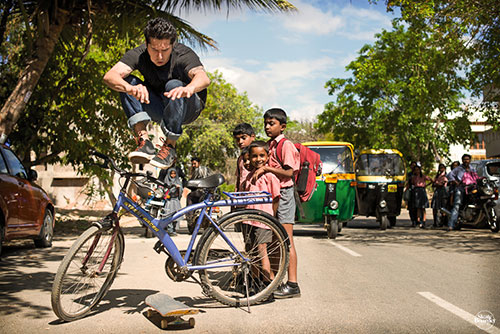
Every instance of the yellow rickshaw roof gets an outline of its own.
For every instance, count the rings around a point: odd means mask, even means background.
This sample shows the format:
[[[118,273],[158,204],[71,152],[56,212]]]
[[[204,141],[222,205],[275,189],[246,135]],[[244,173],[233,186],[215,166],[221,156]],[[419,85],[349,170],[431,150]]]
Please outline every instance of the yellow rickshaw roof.
[[[302,145],[307,146],[349,146],[351,149],[352,150],[354,149],[353,144],[349,143],[350,142],[331,141],[314,141],[310,142],[303,142]]]
[[[403,154],[399,151],[396,149],[365,149],[360,151],[359,155],[366,154],[397,154],[403,158]]]

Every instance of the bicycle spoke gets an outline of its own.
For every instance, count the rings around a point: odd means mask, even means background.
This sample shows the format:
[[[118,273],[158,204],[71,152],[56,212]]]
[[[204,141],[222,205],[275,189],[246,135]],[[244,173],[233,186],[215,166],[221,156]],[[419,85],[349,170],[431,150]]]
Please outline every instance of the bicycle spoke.
[[[199,272],[203,283],[209,288],[210,294],[221,302],[231,306],[246,304],[246,297],[247,287],[250,294],[249,302],[253,304],[263,300],[269,296],[283,279],[288,263],[288,249],[285,242],[286,238],[283,233],[275,222],[263,216],[241,213],[225,220],[221,219],[219,226],[227,238],[238,252],[228,245],[224,237],[214,228],[203,242],[202,248],[198,261],[198,265],[211,265],[225,263],[225,267],[210,268]],[[259,242],[256,235],[258,228],[249,224],[249,222],[258,222],[261,230],[267,230],[268,239],[267,243]],[[235,224],[241,224],[243,232],[236,232]],[[245,281],[244,268],[248,268],[248,274]]]
[[[55,279],[52,294],[52,303],[54,311],[61,319],[68,321],[77,319],[88,313],[102,298],[111,284],[121,263],[123,248],[123,235],[119,232],[113,242],[112,231],[99,231],[97,227],[92,227],[83,234],[75,243],[62,262]],[[105,257],[111,241],[113,245],[109,257]],[[98,273],[99,267],[106,258],[102,271]]]

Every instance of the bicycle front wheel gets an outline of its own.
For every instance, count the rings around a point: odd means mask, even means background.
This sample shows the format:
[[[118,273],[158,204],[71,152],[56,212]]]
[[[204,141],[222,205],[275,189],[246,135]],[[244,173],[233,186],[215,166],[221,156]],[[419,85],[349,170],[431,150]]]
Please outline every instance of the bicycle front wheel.
[[[199,271],[201,282],[206,292],[223,304],[231,306],[237,306],[252,305],[265,300],[272,294],[283,280],[288,268],[289,256],[289,244],[285,230],[280,225],[275,218],[261,211],[255,210],[245,210],[236,213],[232,213],[221,218],[218,223],[223,234],[213,227],[205,233],[199,244],[200,250],[196,261],[196,265],[214,266],[212,268]],[[229,242],[225,241],[225,236]],[[249,297],[247,302],[247,292]]]
[[[123,258],[124,248],[124,238],[121,230],[116,231],[115,229],[106,230],[93,226],[88,229],[77,239],[61,262],[53,283],[51,298],[52,307],[55,314],[64,321],[72,321],[84,317],[97,305],[107,292],[116,276]]]

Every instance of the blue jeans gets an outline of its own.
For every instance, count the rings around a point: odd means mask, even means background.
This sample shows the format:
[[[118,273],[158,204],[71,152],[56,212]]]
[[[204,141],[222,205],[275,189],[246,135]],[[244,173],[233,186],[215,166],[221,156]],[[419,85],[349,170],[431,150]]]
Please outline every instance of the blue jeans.
[[[140,122],[148,122],[152,120],[160,125],[163,132],[168,139],[176,140],[182,135],[182,125],[190,123],[197,119],[204,107],[203,103],[197,93],[189,98],[183,98],[172,100],[162,95],[160,96],[152,91],[150,87],[146,86],[145,83],[134,75],[130,75],[124,79],[130,84],[134,86],[140,84],[144,85],[148,89],[150,104],[142,103],[134,97],[125,93],[120,93],[120,97],[128,122],[129,127],[133,129],[134,125]],[[172,79],[165,84],[165,93],[179,86],[185,86],[183,82],[176,79]]]
[[[452,207],[450,219],[448,221],[448,227],[451,228],[455,228],[459,213],[459,210],[463,200],[464,194],[464,189],[460,187],[456,187],[454,192],[453,207]]]

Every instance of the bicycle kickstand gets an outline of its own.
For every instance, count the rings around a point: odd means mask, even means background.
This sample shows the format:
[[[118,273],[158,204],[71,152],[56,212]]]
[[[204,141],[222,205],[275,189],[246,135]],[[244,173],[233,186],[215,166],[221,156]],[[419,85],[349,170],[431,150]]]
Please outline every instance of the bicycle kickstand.
[[[249,271],[248,266],[245,266],[243,270],[244,272],[244,286],[245,284],[247,302],[248,313],[251,313],[249,299],[249,288],[248,286],[249,282],[248,277]]]

